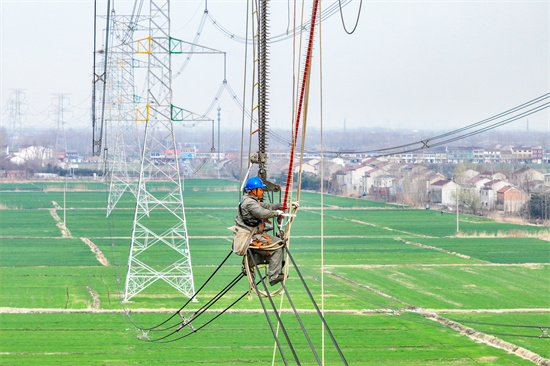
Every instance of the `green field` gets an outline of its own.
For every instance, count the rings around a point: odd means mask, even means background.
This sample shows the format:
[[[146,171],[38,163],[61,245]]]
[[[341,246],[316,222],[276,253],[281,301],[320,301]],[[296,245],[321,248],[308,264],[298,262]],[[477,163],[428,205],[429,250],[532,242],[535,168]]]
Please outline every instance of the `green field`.
[[[550,242],[542,238],[515,237],[521,232],[534,236],[548,228],[497,223],[479,216],[460,216],[460,230],[471,238],[455,237],[456,215],[436,211],[411,209],[363,200],[325,195],[321,212],[321,195],[302,191],[301,206],[293,228],[289,248],[318,304],[323,290],[326,319],[350,365],[528,365],[534,363],[499,348],[476,341],[421,314],[434,313],[504,340],[550,359],[550,338],[538,338],[542,327],[550,327]],[[160,280],[122,306],[120,300],[124,287],[135,203],[133,195],[125,192],[110,216],[105,217],[109,186],[100,182],[52,182],[0,183],[0,365],[96,365],[271,364],[275,343],[258,298],[243,298],[230,310],[196,333],[170,343],[141,342],[130,320],[150,327],[165,320],[188,299]],[[186,180],[184,200],[195,286],[198,290],[231,250],[231,232],[226,228],[234,224],[239,183],[220,180]],[[321,325],[294,269],[285,285],[317,350],[321,353]],[[197,294],[198,303],[191,303],[182,313],[189,316],[210,300],[241,272],[241,257],[232,255],[216,276]],[[302,365],[317,364],[285,297],[283,304],[283,320]],[[247,291],[248,282],[244,278],[193,323],[196,328],[212,319]],[[146,256],[159,269],[170,263],[170,248],[155,245]],[[173,220],[161,212],[144,221],[152,230],[161,230]],[[343,364],[326,334],[326,365]],[[87,244],[89,239],[109,263],[103,266]],[[149,186],[157,197],[165,194],[163,182],[155,182]],[[295,365],[287,343],[280,337],[287,358]],[[150,333],[152,340],[168,333],[161,331]],[[130,319],[122,315],[122,307],[132,310]],[[179,326],[181,318],[177,317],[166,324]],[[276,364],[283,364],[279,352],[275,352]],[[321,216],[324,223],[321,239]]]

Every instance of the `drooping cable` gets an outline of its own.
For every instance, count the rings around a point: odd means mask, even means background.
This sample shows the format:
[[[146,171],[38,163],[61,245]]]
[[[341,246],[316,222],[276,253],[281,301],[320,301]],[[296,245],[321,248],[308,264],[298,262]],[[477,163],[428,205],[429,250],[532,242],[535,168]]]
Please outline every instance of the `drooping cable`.
[[[342,5],[341,0],[338,0],[339,6],[339,10],[343,27],[346,33],[350,35],[354,33],[358,25],[362,7],[363,0],[360,0],[359,8],[356,21],[354,26],[352,30],[350,31],[347,30],[344,19],[343,14]]]
[[[452,131],[432,137],[406,144],[366,151],[349,151],[351,153],[384,153],[375,155],[379,156],[387,156],[412,152],[416,151],[440,146],[469,137],[473,136],[498,128],[549,108],[550,102],[542,102],[550,98],[550,93],[547,93],[506,111],[480,121]],[[342,150],[338,151],[326,151],[327,153],[342,154],[348,153],[348,151]],[[464,132],[477,127],[479,128],[468,132]],[[523,109],[533,106],[533,108],[526,110]],[[440,140],[445,137],[449,137],[448,139]],[[489,121],[494,123],[486,125]],[[513,115],[510,114],[517,113]],[[502,119],[504,117],[508,118]]]
[[[196,320],[203,314],[220,299],[240,281],[245,275],[240,272],[227,286],[212,298],[204,305],[199,309],[195,311],[192,315],[186,318],[182,317],[182,322],[173,325],[167,328],[163,329],[165,331],[172,330],[171,332],[165,335],[155,339],[148,339],[149,341],[154,342],[162,341],[168,338],[177,333],[186,326],[190,326],[193,331],[194,332],[198,331],[193,327],[191,322]],[[149,333],[149,329],[140,329],[145,330]],[[177,327],[177,329],[171,330]]]
[[[222,315],[228,310],[231,308],[249,293],[246,291],[236,300],[218,314],[211,319],[207,322],[194,330],[182,336],[173,339],[157,341],[154,343],[170,343],[185,338],[190,335],[195,333],[202,329],[208,325]],[[259,281],[257,282],[259,282],[263,280],[263,278]]]
[[[188,299],[188,301],[178,310],[171,316],[169,318],[155,326],[148,328],[144,328],[148,330],[153,330],[163,325],[167,322],[169,321],[176,316],[193,300],[210,281],[216,274],[219,270],[225,263],[231,255],[232,251],[231,250],[228,254],[209,277],[195,293],[193,297]]]
[[[522,104],[505,111],[498,114],[474,123],[463,127],[458,129],[453,130],[446,133],[434,136],[429,138],[422,141],[417,141],[412,143],[386,148],[374,150],[373,151],[379,152],[396,149],[409,147],[425,141],[431,141],[453,135],[485,124],[493,121],[497,119],[540,102],[550,97],[550,92],[540,96]]]
[[[186,68],[190,62],[195,49],[202,33],[208,13],[206,6],[204,11],[200,22],[199,27],[195,35],[195,37],[191,45],[190,50],[183,64],[175,74],[174,73],[173,79],[174,79],[180,76]]]
[[[213,17],[211,11],[208,12],[208,17],[212,24],[225,36],[231,40],[239,43],[252,42],[251,40],[236,34],[223,27],[219,21]],[[309,31],[312,23],[309,21],[298,27],[294,27],[294,29],[290,31],[286,31],[280,34],[275,36],[269,37],[268,41],[272,43],[278,42],[286,40],[303,31]],[[324,10],[323,19],[327,20],[328,19],[339,11],[339,4],[338,0],[336,0]],[[352,0],[344,0],[340,6],[344,7],[351,3]]]

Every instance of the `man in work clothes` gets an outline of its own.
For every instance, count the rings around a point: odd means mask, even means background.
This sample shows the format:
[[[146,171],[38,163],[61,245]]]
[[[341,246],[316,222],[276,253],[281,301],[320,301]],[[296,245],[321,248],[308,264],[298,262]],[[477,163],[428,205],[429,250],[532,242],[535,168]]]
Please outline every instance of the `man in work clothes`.
[[[248,179],[245,186],[247,193],[241,201],[236,219],[236,224],[251,231],[255,229],[256,234],[252,235],[252,245],[259,248],[267,246],[274,245],[278,247],[284,244],[281,238],[267,234],[265,231],[272,228],[267,228],[264,222],[266,219],[278,217],[284,213],[281,209],[284,205],[280,204],[262,202],[264,184],[259,177],[253,177]],[[282,247],[272,250],[251,250],[256,265],[269,263],[268,272],[269,281],[272,286],[280,282],[285,278],[282,269],[283,250]],[[251,258],[248,265],[254,274],[254,265]],[[245,264],[243,257],[243,270]]]

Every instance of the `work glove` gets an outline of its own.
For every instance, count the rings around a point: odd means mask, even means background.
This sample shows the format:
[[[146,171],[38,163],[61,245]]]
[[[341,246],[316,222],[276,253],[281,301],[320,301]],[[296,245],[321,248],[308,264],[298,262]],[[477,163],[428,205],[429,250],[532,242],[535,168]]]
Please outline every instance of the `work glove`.
[[[278,210],[282,210],[284,206],[284,204],[280,203],[278,205],[277,203],[276,209]]]
[[[284,211],[280,210],[276,210],[277,217],[278,216],[280,216],[284,214]]]
[[[299,208],[299,202],[296,201],[291,203],[292,208],[297,209]]]

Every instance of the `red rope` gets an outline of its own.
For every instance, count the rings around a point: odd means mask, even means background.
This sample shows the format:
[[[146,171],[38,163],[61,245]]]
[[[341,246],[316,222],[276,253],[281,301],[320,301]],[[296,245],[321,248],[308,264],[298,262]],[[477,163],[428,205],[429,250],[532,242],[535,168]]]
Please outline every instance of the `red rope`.
[[[309,73],[311,56],[313,45],[313,39],[319,0],[314,1],[311,25],[309,36],[308,46],[304,69],[301,89],[297,113],[292,147],[291,152],[290,161],[286,184],[283,211],[286,211],[287,206],[289,189],[292,177],[295,150],[302,110],[306,86]]]

